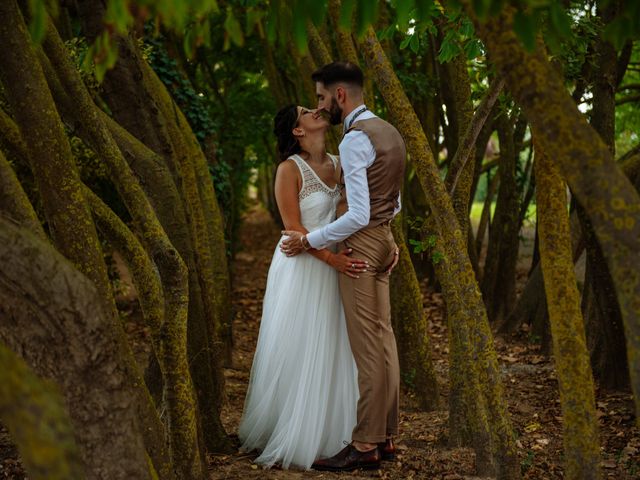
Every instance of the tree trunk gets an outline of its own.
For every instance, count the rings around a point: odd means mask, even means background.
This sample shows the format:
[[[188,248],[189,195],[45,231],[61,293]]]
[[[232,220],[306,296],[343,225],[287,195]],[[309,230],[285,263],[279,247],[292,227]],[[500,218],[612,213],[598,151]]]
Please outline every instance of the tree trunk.
[[[477,367],[478,382],[486,402],[498,475],[499,479],[511,479],[520,478],[520,470],[513,431],[506,407],[491,333],[475,276],[467,251],[467,234],[460,230],[451,201],[446,192],[427,140],[413,109],[389,61],[383,51],[371,26],[361,42],[361,47],[372,75],[407,144],[408,152],[416,168],[416,172],[429,202],[444,249],[447,279],[455,279],[454,291],[445,296],[448,312],[455,312],[455,316],[450,313],[450,334],[469,331],[470,346],[474,354],[462,358],[473,358],[478,360],[463,365],[473,376]],[[468,421],[474,421],[467,416]]]
[[[15,1],[0,2],[0,15],[8,21],[0,27],[0,43],[10,47],[0,49],[0,74],[7,98],[23,137],[31,140],[27,145],[31,168],[36,181],[50,232],[54,243],[62,254],[74,262],[79,269],[87,275],[99,291],[109,325],[109,338],[115,338],[117,349],[110,354],[121,359],[127,370],[127,387],[135,392],[141,431],[144,435],[147,450],[158,472],[171,479],[171,471],[168,467],[169,458],[163,438],[163,430],[140,376],[117,313],[95,227],[82,193],[82,189],[68,142],[41,68],[37,61],[25,23]],[[148,474],[145,460],[145,472],[139,478],[146,478]]]
[[[475,237],[475,247],[478,258],[480,259],[481,257],[484,240],[485,235],[491,221],[491,212],[493,200],[496,190],[498,190],[500,177],[498,171],[488,183],[486,195],[481,215]],[[490,174],[487,171],[487,176]]]
[[[186,325],[188,306],[188,274],[184,263],[164,232],[145,194],[108,130],[98,115],[97,110],[77,71],[70,63],[66,50],[50,21],[44,47],[62,83],[76,106],[76,118],[87,136],[92,148],[106,162],[112,180],[142,236],[159,271],[164,293],[164,320],[161,324],[163,344],[155,343],[160,355],[159,360],[165,374],[169,421],[169,433],[171,437],[172,462],[178,478],[185,479],[204,478],[206,468],[201,458],[197,438],[198,430],[192,383],[188,371],[188,363],[185,346],[187,333]],[[160,333],[158,327],[156,331],[157,339]]]
[[[583,313],[586,324],[587,342],[591,355],[591,363],[594,374],[602,386],[613,388],[627,388],[629,384],[628,359],[627,360],[623,323],[612,279],[592,225],[582,207],[579,204],[577,210],[586,243],[587,257],[585,271],[585,281],[583,293]],[[612,154],[615,155],[615,95],[618,72],[617,52],[611,43],[600,36],[595,41],[595,70],[593,76],[593,105],[590,123],[607,145]],[[598,5],[598,15],[603,25],[610,24],[616,13],[616,1],[604,6]]]
[[[75,435],[88,479],[152,479],[156,472],[151,472],[135,413],[136,396],[129,380],[129,368],[120,352],[120,347],[112,329],[110,318],[111,312],[105,305],[104,299],[93,283],[52,247],[28,233],[0,219],[0,263],[4,266],[0,272],[0,339],[13,351],[20,352],[27,363],[41,376],[54,380],[61,388],[67,408],[72,418]]]
[[[14,171],[6,159],[2,151],[0,149],[0,216],[11,220],[15,223],[24,227],[44,241],[49,241],[38,218]]]
[[[86,478],[83,465],[74,438],[70,420],[64,406],[64,401],[55,385],[50,382],[46,382],[37,377],[25,363],[14,353],[0,344],[0,414],[0,419],[7,428],[16,444],[29,478],[36,480],[61,480]]]
[[[189,243],[185,236],[175,243],[189,270],[189,302],[188,341],[189,363],[197,393],[205,445],[209,451],[229,449],[227,438],[219,419],[219,413],[223,392],[223,378],[222,374],[220,349],[214,338],[216,326],[215,299],[217,292],[210,290],[216,276],[212,270],[212,258],[227,250],[224,242],[207,243],[212,235],[207,231],[193,161],[193,152],[185,135],[192,136],[192,132],[187,124],[178,125],[176,117],[177,108],[171,99],[162,83],[141,56],[131,38],[120,39],[120,56],[116,65],[105,78],[105,83],[109,83],[106,99],[117,121],[155,151],[161,154],[172,173],[182,199],[181,203],[186,213],[187,224],[177,224],[180,229],[187,228]],[[97,34],[104,9],[97,0],[83,0],[80,7],[81,14],[88,36]],[[137,107],[144,108],[151,122],[140,122],[140,113]],[[168,232],[173,232],[173,224],[164,225]],[[157,192],[157,202],[162,202],[161,192]],[[222,224],[222,218],[213,218],[214,222]],[[222,263],[218,262],[214,268],[222,268]],[[224,277],[228,283],[228,270]],[[224,293],[224,284],[219,290]],[[138,106],[137,99],[143,99]],[[202,155],[201,148],[197,154]]]
[[[459,54],[456,58],[444,65],[445,77],[448,86],[443,90],[450,90],[453,110],[450,115],[455,118],[454,130],[456,150],[449,153],[452,157],[447,170],[447,175],[445,179],[445,186],[450,195],[453,206],[461,231],[466,232],[469,224],[469,203],[474,175],[475,163],[467,160],[473,155],[477,135],[482,125],[474,131],[469,139],[465,139],[465,135],[471,128],[473,117],[473,105],[471,99],[471,86],[466,63],[466,57]]]
[[[576,286],[572,255],[571,237],[565,185],[556,166],[538,146],[536,150],[535,169],[538,187],[537,194],[540,251],[544,282],[552,334],[554,354],[563,416],[565,477],[570,479],[595,480],[600,478],[599,464],[600,460],[594,386],[589,361],[582,316],[580,312],[580,295]]]
[[[0,76],[6,96],[21,132],[22,138],[30,138],[27,147],[31,166],[43,203],[44,210],[53,242],[61,253],[71,260],[93,281],[105,300],[105,306],[115,313],[115,308],[100,245],[90,213],[82,195],[79,179],[67,138],[31,43],[31,39],[15,0],[2,2],[0,13],[5,20],[0,28],[0,44],[5,45],[0,51]]]
[[[625,328],[630,374],[638,419],[640,419],[640,255],[640,197],[628,179],[617,166],[608,148],[578,110],[571,96],[567,93],[562,79],[550,64],[545,54],[539,49],[531,53],[526,52],[513,31],[514,8],[505,8],[500,14],[484,23],[476,21],[477,30],[487,46],[491,59],[506,78],[509,89],[524,110],[535,137],[544,151],[552,152],[563,176],[590,219],[612,277]]]
[[[499,167],[500,185],[490,233],[482,280],[482,292],[488,315],[492,324],[500,324],[514,308],[516,299],[515,284],[515,273],[518,255],[519,239],[519,198],[515,176],[517,159],[519,153],[516,149],[514,139],[515,132],[512,123],[505,115],[501,115],[497,121],[500,146],[500,156]]]
[[[393,323],[399,346],[399,355],[402,379],[406,386],[414,392],[422,408],[432,410],[437,409],[440,403],[438,386],[431,355],[429,338],[427,332],[427,320],[423,308],[423,299],[420,288],[409,254],[402,229],[402,218],[396,218],[392,225],[393,235],[399,248],[400,258],[391,278],[390,286]]]

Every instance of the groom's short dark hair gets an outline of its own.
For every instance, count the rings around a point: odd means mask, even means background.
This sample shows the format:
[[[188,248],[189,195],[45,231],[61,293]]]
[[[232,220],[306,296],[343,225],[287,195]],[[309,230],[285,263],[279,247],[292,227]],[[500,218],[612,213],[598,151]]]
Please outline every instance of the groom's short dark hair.
[[[311,77],[314,82],[320,82],[326,87],[342,82],[363,87],[363,72],[358,66],[350,62],[337,61],[325,65],[314,72]]]

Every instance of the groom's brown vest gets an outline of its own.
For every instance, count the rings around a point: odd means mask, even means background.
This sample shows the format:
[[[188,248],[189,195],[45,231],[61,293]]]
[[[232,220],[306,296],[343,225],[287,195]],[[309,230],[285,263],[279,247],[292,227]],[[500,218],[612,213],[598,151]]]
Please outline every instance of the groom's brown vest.
[[[398,197],[404,176],[406,149],[404,140],[394,126],[378,117],[358,121],[347,131],[358,130],[366,134],[374,147],[376,154],[375,160],[367,170],[367,177],[370,201],[370,221],[367,228],[374,227],[392,219],[394,211],[398,204]],[[339,182],[343,185],[341,198],[337,208],[337,216],[344,214],[347,209],[347,202],[343,174],[341,173]]]

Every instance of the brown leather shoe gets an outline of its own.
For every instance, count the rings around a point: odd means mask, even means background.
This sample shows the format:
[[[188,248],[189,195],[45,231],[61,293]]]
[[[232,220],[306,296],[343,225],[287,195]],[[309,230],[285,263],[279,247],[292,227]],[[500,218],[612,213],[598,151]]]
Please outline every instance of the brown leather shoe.
[[[395,455],[396,451],[395,445],[393,439],[389,438],[384,442],[378,443],[378,447],[380,454],[381,460],[386,461],[390,461],[395,459]]]
[[[342,450],[332,457],[325,459],[320,459],[313,463],[312,468],[316,470],[329,471],[350,471],[358,469],[376,469],[380,467],[380,453],[378,447],[365,452],[359,452],[353,445],[349,444]]]

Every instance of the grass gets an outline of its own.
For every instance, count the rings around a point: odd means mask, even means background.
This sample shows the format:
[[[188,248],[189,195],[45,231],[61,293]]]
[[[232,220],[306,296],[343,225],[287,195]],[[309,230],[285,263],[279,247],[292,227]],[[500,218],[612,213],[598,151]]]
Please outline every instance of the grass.
[[[484,205],[484,201],[477,201],[473,202],[470,214],[470,218],[473,224],[477,225],[480,219]],[[536,213],[536,204],[530,203],[528,207],[527,216],[525,220],[525,225],[532,225],[535,223]],[[496,203],[492,201],[491,208],[491,215],[493,216],[495,209]]]

